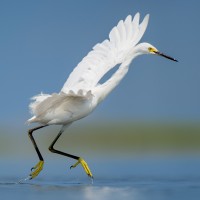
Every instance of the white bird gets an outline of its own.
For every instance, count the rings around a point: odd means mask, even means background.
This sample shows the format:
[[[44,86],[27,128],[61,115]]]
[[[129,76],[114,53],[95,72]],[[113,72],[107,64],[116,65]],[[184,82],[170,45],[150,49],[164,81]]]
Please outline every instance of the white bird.
[[[87,116],[96,108],[98,104],[102,102],[111,91],[117,86],[127,73],[130,65],[133,59],[140,55],[145,54],[159,55],[174,61],[178,61],[159,52],[154,46],[148,43],[138,43],[142,37],[147,27],[149,19],[149,15],[146,15],[142,22],[139,23],[140,14],[138,12],[132,19],[131,15],[127,16],[125,20],[122,20],[110,31],[109,38],[100,43],[96,44],[93,48],[73,70],[59,93],[47,94],[40,94],[32,98],[33,102],[29,105],[33,117],[28,120],[28,123],[36,122],[41,124],[41,126],[28,130],[28,133],[40,160],[36,166],[32,168],[32,171],[28,178],[31,179],[37,176],[43,168],[44,161],[42,156],[33,137],[32,133],[37,130],[49,125],[63,125],[57,136],[49,147],[49,151],[78,160],[71,168],[75,167],[80,163],[89,177],[93,176],[86,162],[80,157],[65,153],[55,149],[54,145],[67,127],[75,121]],[[106,81],[102,84],[98,83],[104,75],[120,63],[120,65],[116,72]]]

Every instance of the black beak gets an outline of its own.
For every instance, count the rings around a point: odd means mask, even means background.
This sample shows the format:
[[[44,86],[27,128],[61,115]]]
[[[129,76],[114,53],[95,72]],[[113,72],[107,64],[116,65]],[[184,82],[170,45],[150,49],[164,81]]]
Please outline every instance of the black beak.
[[[169,56],[162,53],[158,51],[157,51],[154,53],[160,56],[164,57],[173,61],[177,62],[179,61]]]

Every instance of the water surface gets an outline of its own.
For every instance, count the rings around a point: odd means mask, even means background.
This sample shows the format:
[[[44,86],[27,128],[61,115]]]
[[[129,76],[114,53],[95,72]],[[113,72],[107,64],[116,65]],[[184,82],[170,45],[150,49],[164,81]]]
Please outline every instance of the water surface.
[[[81,167],[71,170],[63,162],[54,160],[48,161],[42,173],[35,179],[30,181],[26,181],[20,184],[16,183],[28,172],[27,166],[30,165],[30,161],[26,162],[7,161],[3,162],[0,174],[1,175],[0,186],[0,194],[3,199],[28,199],[32,200],[39,199],[81,199],[85,200],[128,199],[144,200],[142,199],[155,200],[166,199],[175,200],[179,199],[183,200],[190,199],[199,199],[200,195],[200,159],[197,157],[191,157],[155,158],[148,158],[123,159],[103,160],[90,161],[90,167],[92,170],[95,177],[93,183],[84,173]]]

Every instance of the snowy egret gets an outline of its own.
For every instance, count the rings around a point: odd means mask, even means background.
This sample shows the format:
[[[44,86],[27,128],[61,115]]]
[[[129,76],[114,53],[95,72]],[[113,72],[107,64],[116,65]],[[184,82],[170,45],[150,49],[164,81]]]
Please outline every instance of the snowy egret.
[[[50,151],[76,160],[75,164],[70,167],[73,168],[80,164],[81,164],[86,173],[89,177],[93,176],[87,164],[83,158],[59,151],[53,147],[66,128],[75,121],[87,116],[89,114],[96,108],[99,103],[103,101],[108,94],[117,86],[126,74],[133,59],[142,54],[149,54],[161,56],[177,62],[177,60],[160,52],[152,45],[148,43],[138,43],[142,37],[147,27],[149,19],[149,15],[146,15],[142,22],[139,23],[140,14],[138,12],[133,18],[129,14],[124,21],[122,20],[112,29],[109,35],[109,39],[104,40],[103,42],[96,45],[93,48],[83,59],[72,72],[59,93],[47,94],[40,94],[32,98],[33,102],[29,105],[33,117],[28,120],[28,124],[35,122],[40,124],[40,126],[29,130],[28,133],[39,158],[39,162],[32,169],[29,179],[31,179],[37,176],[43,168],[44,160],[34,139],[33,132],[49,125],[62,125],[62,127],[58,134],[49,147]],[[116,72],[106,81],[102,84],[98,83],[104,75],[120,63],[120,65]]]

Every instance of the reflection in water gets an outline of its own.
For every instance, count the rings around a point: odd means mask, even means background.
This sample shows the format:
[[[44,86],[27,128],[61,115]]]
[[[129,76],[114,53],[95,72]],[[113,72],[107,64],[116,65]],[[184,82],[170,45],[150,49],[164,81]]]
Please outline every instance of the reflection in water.
[[[134,196],[136,196],[134,189],[126,187],[127,188],[121,188],[105,186],[106,187],[94,187],[90,186],[92,187],[86,187],[84,191],[84,198],[88,200],[105,200],[116,199],[114,200],[120,199],[120,200],[125,198],[126,199],[130,199],[128,198],[134,199]]]

